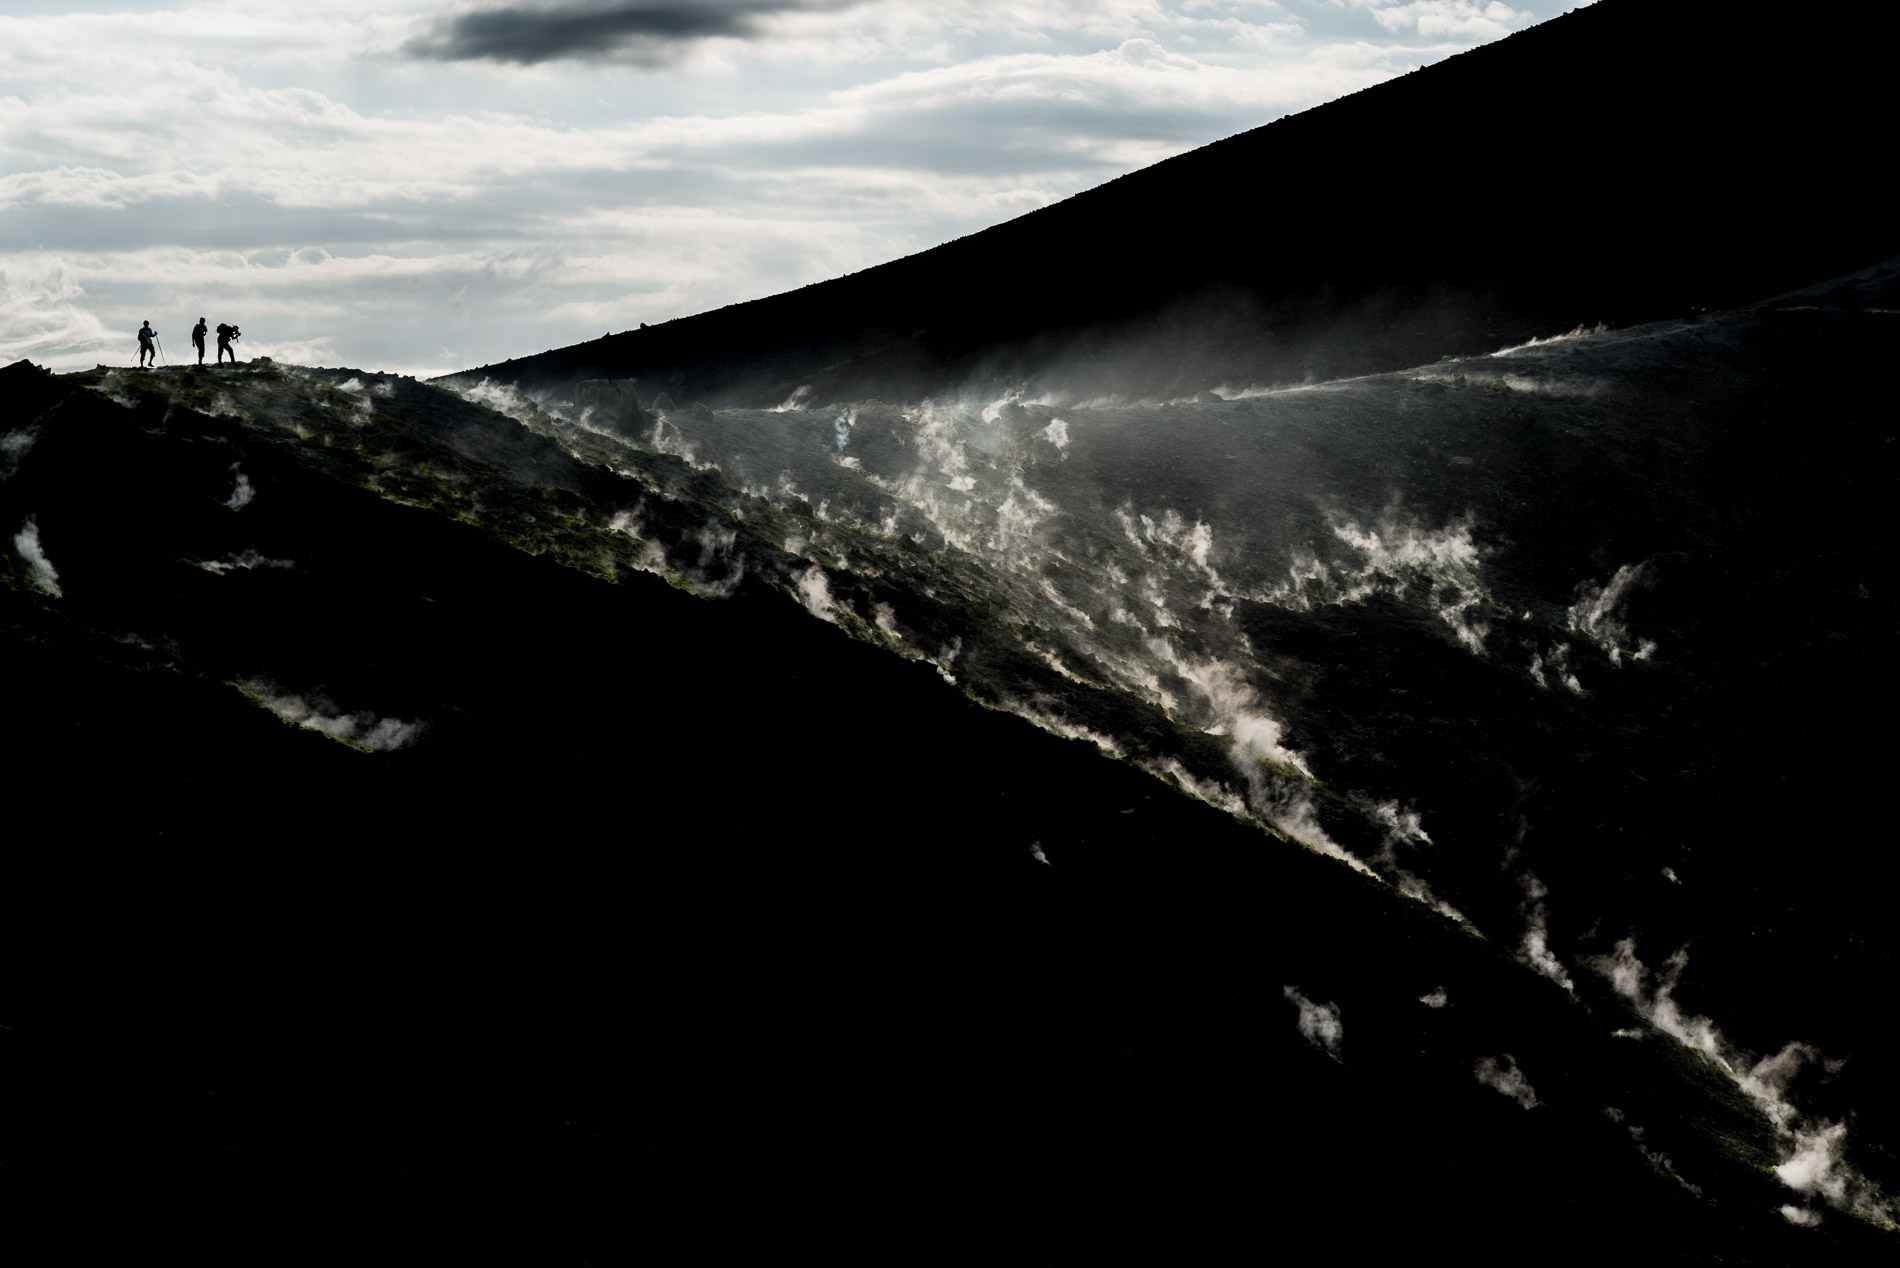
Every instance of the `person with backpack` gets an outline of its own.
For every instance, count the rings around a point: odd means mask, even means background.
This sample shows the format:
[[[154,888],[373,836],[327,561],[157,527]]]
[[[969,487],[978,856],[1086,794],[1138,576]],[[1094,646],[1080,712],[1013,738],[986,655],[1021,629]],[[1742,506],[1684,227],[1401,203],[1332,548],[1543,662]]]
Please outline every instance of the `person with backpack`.
[[[202,316],[193,328],[191,337],[197,353],[197,363],[201,366],[203,362],[203,357],[206,347],[206,337],[208,329],[206,319]]]
[[[151,363],[155,368],[157,357],[154,343],[158,334],[146,318],[138,332],[139,362],[140,368],[146,368],[148,355],[151,359]]]
[[[216,327],[217,337],[217,363],[222,365],[225,354],[230,353],[233,365],[238,363],[230,344],[242,336],[236,325],[221,323]]]

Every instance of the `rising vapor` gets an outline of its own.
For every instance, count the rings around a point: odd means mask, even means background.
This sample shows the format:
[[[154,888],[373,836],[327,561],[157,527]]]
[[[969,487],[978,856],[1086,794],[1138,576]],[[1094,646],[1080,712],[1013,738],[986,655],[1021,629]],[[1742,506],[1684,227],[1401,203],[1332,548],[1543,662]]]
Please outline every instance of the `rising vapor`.
[[[1343,1038],[1343,1027],[1338,1006],[1332,1003],[1317,1003],[1309,999],[1293,985],[1283,986],[1283,996],[1298,1007],[1297,1024],[1300,1034],[1310,1043],[1338,1060]]]
[[[27,564],[31,581],[38,589],[55,598],[63,597],[63,592],[58,583],[58,574],[42,547],[39,529],[35,517],[29,515],[13,540],[16,551]]]

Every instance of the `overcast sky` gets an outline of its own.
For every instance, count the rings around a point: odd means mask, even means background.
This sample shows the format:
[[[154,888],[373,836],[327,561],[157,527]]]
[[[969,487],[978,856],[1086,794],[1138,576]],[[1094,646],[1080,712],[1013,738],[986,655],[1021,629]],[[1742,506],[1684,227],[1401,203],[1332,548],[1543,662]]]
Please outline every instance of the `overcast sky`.
[[[149,317],[177,362],[198,315],[242,325],[244,354],[431,375],[560,346],[854,272],[995,224],[1167,157],[1326,101],[1578,7],[1579,0],[932,0],[101,0],[93,4],[8,0],[0,24],[0,365],[24,356],[62,370],[134,361],[133,331]]]

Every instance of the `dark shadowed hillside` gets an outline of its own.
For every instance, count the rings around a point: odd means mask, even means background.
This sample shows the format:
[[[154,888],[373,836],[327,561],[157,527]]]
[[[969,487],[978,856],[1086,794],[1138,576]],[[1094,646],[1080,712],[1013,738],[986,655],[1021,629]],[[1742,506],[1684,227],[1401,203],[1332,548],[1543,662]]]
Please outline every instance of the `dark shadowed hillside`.
[[[308,1237],[320,1246],[394,1223],[418,1255],[455,1247],[582,1264],[663,1238],[823,1238],[872,1255],[947,1220],[958,1237],[1021,1228],[1074,1245],[1461,1250],[1483,1261],[1534,1243],[1548,1261],[1880,1262],[1891,1256],[1895,1052],[1876,1006],[1892,970],[1891,863],[1867,849],[1859,806],[1891,746],[1842,742],[1890,707],[1891,547],[1870,494],[1893,474],[1875,378],[1893,284],[1870,281],[1772,309],[1573,340],[1326,389],[1179,406],[826,413],[660,412],[650,433],[512,400],[513,417],[415,381],[344,371],[5,372],[13,416],[0,512],[15,530],[5,598],[11,988],[0,1055],[16,1088],[5,1164],[30,1184],[111,1193],[235,1261],[268,1252],[314,1208],[348,1211]]]
[[[1899,31],[1887,7],[1859,9],[1851,21],[1775,27],[1712,21],[1706,6],[1679,0],[1606,0],[1402,78],[1155,165],[1048,208],[909,258],[795,291],[468,372],[540,392],[594,377],[638,377],[645,391],[718,406],[772,406],[803,386],[809,402],[935,395],[964,382],[1030,378],[1040,391],[1161,397],[1298,383],[1415,365],[1601,322],[1621,326],[1761,298],[1890,254],[1891,195],[1873,147],[1891,111],[1886,59]]]
[[[73,1226],[68,1257],[91,1263],[121,1234],[233,1264],[301,1258],[572,1264],[799,1252],[898,1261],[965,1251],[1208,1260],[1233,1256],[1767,1265],[1892,1263],[1900,1207],[1900,1051],[1889,1023],[1897,869],[1878,803],[1893,756],[1895,426],[1889,381],[1900,281],[1849,118],[1873,118],[1862,37],[1823,60],[1764,28],[1702,44],[1687,6],[1609,0],[1491,48],[1165,164],[977,237],[827,285],[430,384],[383,373],[271,365],[49,374],[24,361],[0,371],[0,766],[7,778],[0,1172],[25,1206],[84,1195],[119,1223]]]

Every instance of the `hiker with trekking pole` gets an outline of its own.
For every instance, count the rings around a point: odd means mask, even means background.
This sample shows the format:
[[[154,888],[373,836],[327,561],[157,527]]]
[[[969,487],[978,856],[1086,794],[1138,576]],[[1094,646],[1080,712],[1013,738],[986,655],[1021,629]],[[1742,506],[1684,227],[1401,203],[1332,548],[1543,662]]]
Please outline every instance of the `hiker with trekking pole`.
[[[139,366],[144,369],[147,365],[147,356],[151,357],[151,365],[155,368],[157,364],[158,353],[154,346],[157,339],[157,334],[147,318],[138,332]]]

